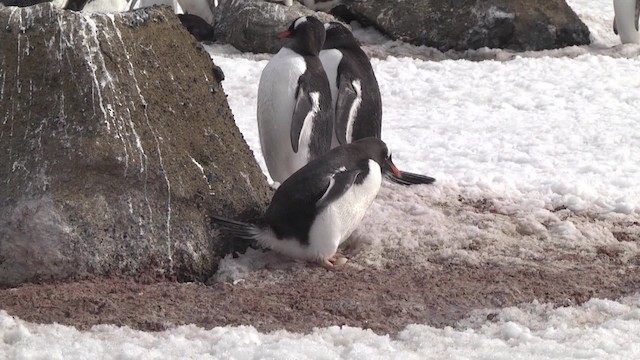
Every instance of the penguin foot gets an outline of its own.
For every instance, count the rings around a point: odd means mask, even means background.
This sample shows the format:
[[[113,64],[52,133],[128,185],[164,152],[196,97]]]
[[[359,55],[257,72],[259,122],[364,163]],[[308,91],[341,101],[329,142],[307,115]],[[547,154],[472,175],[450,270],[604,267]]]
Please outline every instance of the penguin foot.
[[[335,254],[330,257],[329,258],[328,260],[332,263],[333,263],[339,259],[340,257],[344,257],[341,253],[337,252]]]
[[[325,268],[329,270],[333,270],[334,268],[334,264],[329,260],[331,259],[325,259],[322,263],[321,265]]]
[[[322,262],[322,266],[327,269],[332,270],[344,269],[349,260],[342,255],[342,254],[337,253],[330,257],[331,258],[326,259]]]

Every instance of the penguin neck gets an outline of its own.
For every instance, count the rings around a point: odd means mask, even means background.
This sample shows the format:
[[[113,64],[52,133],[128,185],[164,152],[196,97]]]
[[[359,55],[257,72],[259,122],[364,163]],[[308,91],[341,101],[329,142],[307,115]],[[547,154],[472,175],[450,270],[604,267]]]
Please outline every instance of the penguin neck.
[[[345,34],[332,35],[334,36],[327,37],[323,46],[323,49],[333,49],[342,48],[346,49],[351,48],[356,48],[360,46],[356,39]]]
[[[286,41],[288,42],[283,45],[301,55],[306,56],[318,56],[324,42],[324,38],[320,39],[311,39],[311,41],[296,41],[297,39],[293,38]]]

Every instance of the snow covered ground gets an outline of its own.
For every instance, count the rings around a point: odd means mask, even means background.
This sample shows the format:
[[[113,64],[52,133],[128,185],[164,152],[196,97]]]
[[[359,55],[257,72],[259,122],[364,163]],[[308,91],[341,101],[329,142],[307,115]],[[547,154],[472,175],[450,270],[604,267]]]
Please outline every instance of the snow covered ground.
[[[637,359],[640,354],[640,296],[633,296],[618,302],[594,299],[578,307],[560,308],[554,309],[543,304],[533,304],[501,310],[494,322],[488,322],[484,313],[473,314],[466,322],[467,330],[456,330],[449,328],[439,329],[422,325],[410,325],[396,337],[376,335],[372,331],[345,327],[320,328],[307,335],[303,335],[279,331],[268,334],[259,333],[252,327],[225,327],[203,330],[191,325],[157,333],[149,333],[107,325],[94,326],[90,331],[79,331],[67,326],[29,324],[0,312],[0,353],[11,359],[231,359],[348,359],[352,360],[395,359],[409,360],[414,359],[569,359],[574,358],[597,359]]]
[[[552,249],[569,248],[589,254],[598,246],[617,244],[609,227],[640,220],[640,60],[640,45],[621,45],[611,29],[613,13],[611,0],[571,0],[567,1],[591,29],[593,45],[520,55],[494,50],[495,58],[513,60],[475,62],[464,60],[426,61],[403,57],[373,58],[383,98],[383,137],[394,153],[394,161],[400,168],[437,177],[436,185],[407,188],[386,185],[354,237],[360,245],[360,259],[374,267],[384,262],[384,249],[399,249],[418,261],[427,254],[473,263],[483,261],[541,261]],[[501,310],[491,322],[483,312],[472,313],[455,328],[440,329],[413,324],[393,338],[354,328],[323,328],[305,336],[282,331],[265,335],[250,327],[203,329],[188,325],[155,334],[104,325],[82,332],[66,326],[29,324],[0,311],[0,358],[76,358],[139,359],[174,358],[283,358],[370,359],[374,358],[431,359],[506,359],[525,358],[548,359],[575,358],[624,359],[640,358],[640,294],[614,301],[594,299],[580,306],[558,308],[536,303]],[[224,86],[237,123],[264,170],[255,121],[257,82],[269,55],[242,54],[227,46],[215,45],[208,48],[214,60],[225,72]],[[460,195],[474,199],[488,199],[499,212],[510,214],[516,224],[493,222],[485,228],[460,224],[441,209],[433,209],[424,201],[451,203]],[[480,241],[489,250],[481,256],[465,249],[470,241]],[[384,41],[380,35],[361,28],[357,34],[370,42]],[[413,54],[428,50],[396,44],[393,52]],[[621,245],[624,251],[637,254],[639,244],[633,242]],[[564,208],[576,216],[561,218],[551,210]],[[250,264],[230,275],[233,279],[248,274]],[[229,269],[243,260],[227,260]],[[504,230],[513,224],[514,233]]]

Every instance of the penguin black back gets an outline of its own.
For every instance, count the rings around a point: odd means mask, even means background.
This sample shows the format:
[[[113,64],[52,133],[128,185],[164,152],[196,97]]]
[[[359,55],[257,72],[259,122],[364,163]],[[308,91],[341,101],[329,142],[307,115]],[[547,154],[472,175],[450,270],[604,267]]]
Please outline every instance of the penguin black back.
[[[336,87],[333,101],[335,105],[334,132],[338,144],[343,144],[370,137],[381,138],[382,120],[382,102],[378,83],[369,58],[361,48],[359,42],[348,28],[339,22],[332,22],[325,25],[326,39],[320,56],[327,74],[334,74],[335,78],[330,80]],[[401,172],[401,176],[392,176],[388,178],[395,182],[406,185],[419,184],[428,184],[435,181],[433,177],[407,172]],[[335,52],[339,51],[339,57]]]
[[[281,184],[272,199],[271,203],[264,216],[264,220],[271,225],[277,236],[282,238],[297,237],[303,244],[308,242],[309,230],[316,216],[322,209],[316,206],[327,190],[330,176],[341,171],[356,169],[360,169],[354,184],[360,184],[369,173],[368,163],[370,159],[378,163],[383,173],[392,173],[398,170],[391,163],[391,155],[385,143],[377,138],[367,138],[345,145],[333,149],[321,157],[311,161]]]
[[[337,76],[336,83],[340,88],[336,108],[336,117],[334,130],[339,143],[343,139],[348,142],[369,137],[381,138],[382,105],[379,85],[367,54],[362,50],[358,41],[347,27],[338,22],[332,22],[325,25],[326,37],[322,50],[335,49],[342,53],[342,57],[337,69]],[[360,101],[350,132],[350,138],[346,138],[348,120],[342,118],[349,115],[352,101]],[[344,97],[346,104],[340,94],[350,94],[352,87],[354,92],[352,99],[348,96]],[[347,113],[342,115],[343,111]]]

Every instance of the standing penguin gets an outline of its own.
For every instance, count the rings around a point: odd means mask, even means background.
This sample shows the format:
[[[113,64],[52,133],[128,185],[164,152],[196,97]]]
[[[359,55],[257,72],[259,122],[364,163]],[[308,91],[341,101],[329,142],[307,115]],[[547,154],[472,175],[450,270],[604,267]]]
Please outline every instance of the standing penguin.
[[[276,191],[262,220],[256,224],[248,224],[214,216],[212,221],[237,237],[253,240],[264,246],[291,257],[313,261],[317,261],[327,268],[332,268],[336,259],[337,248],[355,230],[379,191],[383,175],[399,176],[386,144],[377,138],[367,138],[334,149],[310,162],[285,180]]]
[[[371,136],[380,138],[381,132],[382,104],[378,83],[368,57],[360,47],[358,42],[349,29],[337,22],[331,22],[324,25],[327,34],[323,49],[320,53],[320,59],[329,79],[334,111],[334,135],[332,142],[332,147],[351,142],[358,139]]]
[[[619,35],[622,43],[640,43],[639,19],[640,17],[640,0],[614,0],[614,13],[615,13],[613,25],[614,32]]]
[[[259,84],[257,100],[257,118],[261,147],[269,173],[274,181],[281,183],[307,163],[330,150],[333,119],[331,92],[328,80],[318,56],[325,39],[324,25],[316,17],[304,16],[296,19],[287,30],[280,33],[280,37],[287,39],[280,51],[271,59],[262,72]]]
[[[329,79],[335,116],[334,123],[334,133],[332,137],[332,147],[352,142],[356,140],[368,137],[381,138],[382,102],[378,83],[368,57],[360,47],[358,41],[349,29],[339,22],[325,23],[326,38],[320,55],[320,59]],[[400,176],[389,178],[395,182],[406,185],[419,184],[428,184],[436,181],[432,177],[406,172],[400,172]]]

